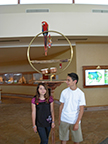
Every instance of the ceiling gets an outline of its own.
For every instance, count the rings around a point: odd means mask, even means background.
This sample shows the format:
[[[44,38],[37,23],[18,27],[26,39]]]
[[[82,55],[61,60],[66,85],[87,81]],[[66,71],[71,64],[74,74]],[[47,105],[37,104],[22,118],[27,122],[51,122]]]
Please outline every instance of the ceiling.
[[[0,64],[9,62],[18,61],[27,61],[27,52],[29,44],[30,44],[31,40],[32,40],[34,41],[31,44],[29,53],[30,53],[31,60],[32,59],[46,59],[46,56],[44,54],[44,48],[43,41],[44,41],[42,36],[38,37],[37,36],[34,40],[33,39],[33,37],[24,37],[6,38],[0,38]],[[56,55],[69,49],[69,44],[65,38],[61,36],[52,36],[52,43],[53,41],[52,47],[48,49],[48,56],[51,56]],[[108,36],[68,36],[68,38],[73,46],[74,46],[78,43],[108,43]]]

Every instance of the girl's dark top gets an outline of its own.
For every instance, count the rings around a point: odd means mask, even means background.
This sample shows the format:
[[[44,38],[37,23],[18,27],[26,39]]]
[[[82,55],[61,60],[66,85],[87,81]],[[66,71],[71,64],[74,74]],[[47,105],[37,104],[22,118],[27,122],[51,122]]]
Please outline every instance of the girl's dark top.
[[[51,115],[50,104],[54,101],[52,96],[50,96],[49,99],[49,103],[45,102],[45,100],[40,100],[39,98],[39,102],[36,104],[35,101],[35,96],[32,100],[32,103],[36,105],[36,120],[36,125],[40,127],[47,127],[51,126],[52,118],[51,120]]]

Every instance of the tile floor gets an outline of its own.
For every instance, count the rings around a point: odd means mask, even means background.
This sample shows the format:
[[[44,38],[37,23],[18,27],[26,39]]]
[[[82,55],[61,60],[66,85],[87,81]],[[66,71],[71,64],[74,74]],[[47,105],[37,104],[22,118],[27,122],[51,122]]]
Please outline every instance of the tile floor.
[[[0,144],[39,144],[39,139],[38,134],[34,133],[32,128],[31,113],[31,98],[27,98],[12,96],[2,96],[2,102],[0,105]],[[89,111],[85,110],[82,120],[82,129],[84,140],[81,144],[98,144],[102,141],[108,137],[108,109],[104,110],[93,110],[93,107],[91,112],[89,109]],[[58,135],[58,115],[59,105],[56,101],[54,105],[55,107],[55,121],[56,125],[55,130],[55,144],[60,144],[60,141]],[[70,140],[66,143],[69,144],[73,144],[73,143],[70,136]],[[51,144],[51,133],[50,136],[49,144]]]

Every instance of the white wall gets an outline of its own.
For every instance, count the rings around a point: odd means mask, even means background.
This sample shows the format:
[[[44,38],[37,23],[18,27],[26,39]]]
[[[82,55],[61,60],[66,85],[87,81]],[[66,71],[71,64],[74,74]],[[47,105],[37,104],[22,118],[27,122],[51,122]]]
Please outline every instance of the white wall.
[[[108,36],[108,13],[101,13],[83,12],[70,12],[66,11],[68,12],[63,12],[64,11],[58,12],[40,13],[2,13],[1,11],[0,18],[0,37],[12,37],[35,36],[36,34],[41,32],[41,23],[44,19],[45,20],[49,23],[49,30],[55,30],[61,32],[66,35],[79,36],[86,36],[84,35],[91,36]],[[68,8],[68,5],[66,5],[66,9],[69,9]],[[71,6],[72,9],[75,6]],[[21,7],[22,6],[19,6],[19,10]]]

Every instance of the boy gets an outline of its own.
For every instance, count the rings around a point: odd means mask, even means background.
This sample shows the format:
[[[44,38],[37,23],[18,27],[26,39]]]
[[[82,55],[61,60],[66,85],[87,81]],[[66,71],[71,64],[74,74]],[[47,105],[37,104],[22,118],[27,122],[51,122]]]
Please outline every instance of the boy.
[[[74,142],[74,144],[79,144],[79,142],[83,141],[83,139],[81,129],[81,119],[83,115],[84,109],[84,105],[86,105],[84,93],[78,88],[77,87],[78,79],[78,75],[75,73],[71,73],[69,74],[68,74],[66,82],[68,87],[69,88],[64,89],[61,94],[60,99],[61,105],[60,103],[59,114],[59,137],[61,141],[62,144],[66,144],[66,143],[69,139],[69,130],[70,130],[72,135],[72,139]]]

